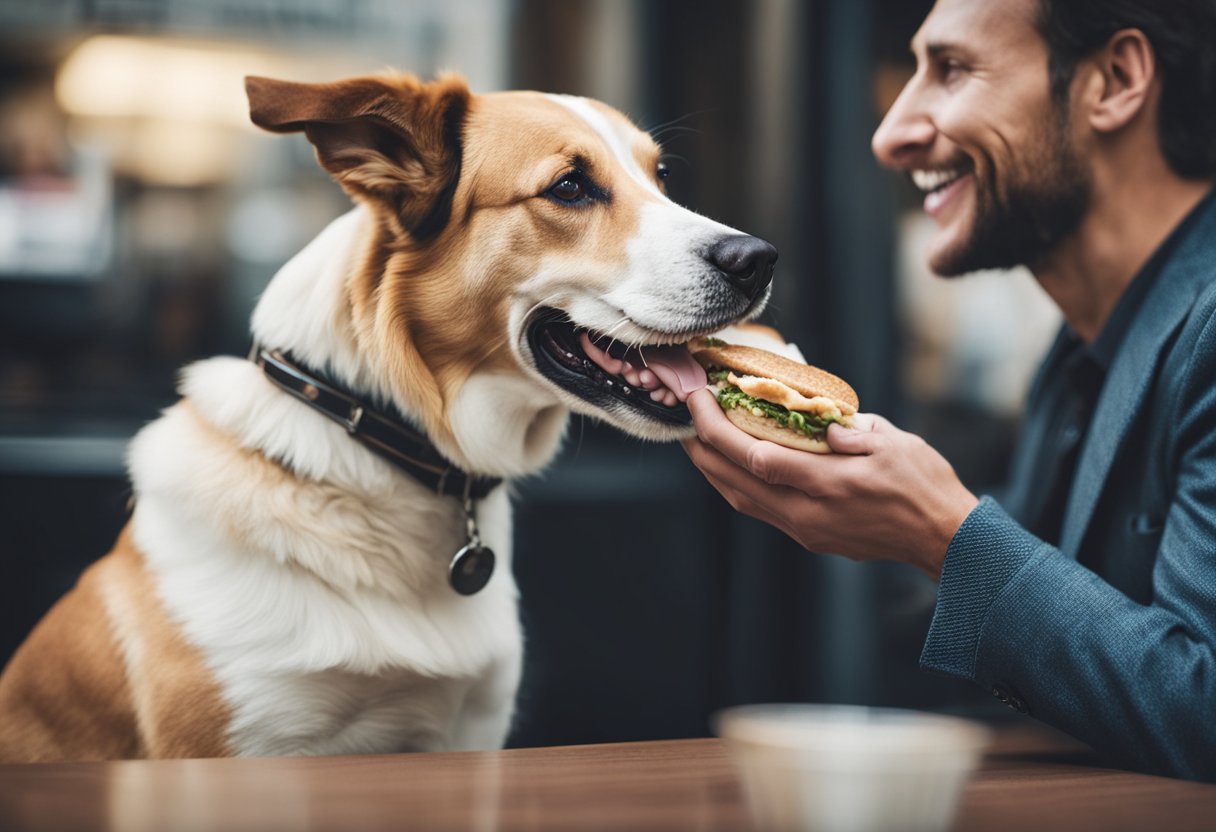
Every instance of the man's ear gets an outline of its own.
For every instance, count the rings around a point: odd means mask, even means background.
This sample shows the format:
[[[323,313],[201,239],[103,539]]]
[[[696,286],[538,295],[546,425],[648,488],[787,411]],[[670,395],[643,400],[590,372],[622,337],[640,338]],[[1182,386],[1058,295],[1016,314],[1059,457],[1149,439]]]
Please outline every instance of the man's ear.
[[[463,124],[470,97],[468,87],[460,77],[448,76],[429,84],[408,75],[387,75],[356,78],[325,84],[296,83],[251,76],[245,79],[252,122],[273,132],[303,132],[315,147],[319,162],[353,195],[374,200],[389,207],[404,231],[417,240],[429,239],[446,225],[460,171]]]
[[[1125,29],[1115,33],[1091,59],[1102,79],[1101,91],[1089,107],[1089,120],[1094,129],[1107,133],[1116,131],[1132,121],[1146,106],[1156,78],[1156,63],[1154,50],[1148,38],[1139,29]]]

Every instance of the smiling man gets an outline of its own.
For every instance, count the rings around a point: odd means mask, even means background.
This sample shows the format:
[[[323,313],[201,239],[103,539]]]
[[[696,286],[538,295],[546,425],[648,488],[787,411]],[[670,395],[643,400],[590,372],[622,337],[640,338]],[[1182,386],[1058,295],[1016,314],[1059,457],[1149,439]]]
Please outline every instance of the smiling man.
[[[1117,764],[1175,776],[1216,781],[1216,724],[1205,715],[1216,698],[1216,196],[1216,0],[939,0],[911,42],[918,68],[874,135],[873,149],[881,164],[906,173],[924,193],[924,209],[937,224],[929,265],[943,277],[1024,263],[1063,312],[1065,323],[1030,393],[1024,430],[1005,504],[971,494],[937,451],[876,415],[871,432],[829,428],[833,456],[814,456],[752,439],[729,424],[707,391],[688,399],[700,437],[684,444],[692,460],[732,505],[779,528],[809,549],[840,553],[858,560],[891,559],[912,563],[940,582],[935,614],[922,652],[921,667],[971,679],[1011,706],[1082,738]]]

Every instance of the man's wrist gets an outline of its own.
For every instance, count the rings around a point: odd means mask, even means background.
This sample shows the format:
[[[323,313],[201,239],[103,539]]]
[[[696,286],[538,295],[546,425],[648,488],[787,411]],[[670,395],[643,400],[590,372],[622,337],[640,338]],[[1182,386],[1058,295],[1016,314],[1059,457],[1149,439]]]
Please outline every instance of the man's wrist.
[[[936,582],[940,580],[942,570],[950,546],[962,525],[979,503],[979,499],[967,489],[960,486],[959,492],[942,513],[941,518],[937,523],[935,532],[932,536],[933,544],[929,547],[928,556],[921,565],[921,569]]]

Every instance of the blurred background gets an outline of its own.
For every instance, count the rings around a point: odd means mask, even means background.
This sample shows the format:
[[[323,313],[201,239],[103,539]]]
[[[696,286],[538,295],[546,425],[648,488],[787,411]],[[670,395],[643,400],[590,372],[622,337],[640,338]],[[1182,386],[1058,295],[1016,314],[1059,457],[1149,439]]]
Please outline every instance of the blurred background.
[[[476,91],[529,88],[599,97],[660,134],[672,163],[669,192],[681,204],[772,241],[780,250],[774,301],[766,317],[815,362],[851,380],[864,405],[937,445],[976,492],[999,493],[1027,382],[1059,319],[1026,273],[986,274],[945,282],[926,273],[922,253],[930,231],[911,185],[873,163],[869,137],[912,69],[907,43],[931,3],[914,0],[0,0],[0,661],[5,661],[38,618],[111,543],[126,519],[130,494],[122,460],[127,439],[175,398],[174,373],[183,363],[215,353],[246,354],[251,306],[279,266],[349,204],[343,193],[320,171],[304,138],[262,135],[247,123],[244,74],[318,81],[394,67],[427,77],[447,68],[464,74]],[[850,702],[948,710],[997,719],[990,696],[960,681],[921,673],[916,664],[933,605],[934,585],[910,568],[809,554],[767,527],[733,514],[674,446],[645,445],[576,419],[562,456],[544,477],[518,484],[516,562],[528,652],[514,746],[706,735],[718,707],[756,701]]]

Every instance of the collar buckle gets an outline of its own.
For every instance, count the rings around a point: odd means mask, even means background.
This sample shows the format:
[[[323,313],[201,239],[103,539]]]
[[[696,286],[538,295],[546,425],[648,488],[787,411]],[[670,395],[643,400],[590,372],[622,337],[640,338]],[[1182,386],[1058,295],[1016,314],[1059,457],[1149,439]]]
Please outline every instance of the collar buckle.
[[[352,408],[349,417],[345,420],[344,425],[348,434],[354,436],[359,430],[360,424],[364,415],[364,409],[362,405],[356,403],[352,403]]]

